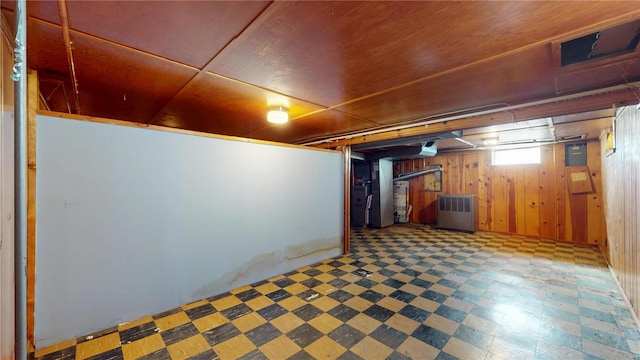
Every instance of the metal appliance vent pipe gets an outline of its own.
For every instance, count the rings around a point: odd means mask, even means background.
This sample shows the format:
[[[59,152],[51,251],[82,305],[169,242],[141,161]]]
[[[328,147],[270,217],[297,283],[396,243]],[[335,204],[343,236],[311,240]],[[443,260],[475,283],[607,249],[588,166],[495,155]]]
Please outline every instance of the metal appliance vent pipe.
[[[27,261],[26,257],[27,251],[27,142],[26,130],[27,126],[27,76],[26,72],[27,56],[26,45],[27,37],[26,0],[16,0],[15,13],[16,30],[13,73],[10,78],[15,81],[14,94],[14,118],[15,126],[14,130],[15,188],[15,228],[14,232],[15,240],[15,340],[15,359],[22,360],[27,360]]]

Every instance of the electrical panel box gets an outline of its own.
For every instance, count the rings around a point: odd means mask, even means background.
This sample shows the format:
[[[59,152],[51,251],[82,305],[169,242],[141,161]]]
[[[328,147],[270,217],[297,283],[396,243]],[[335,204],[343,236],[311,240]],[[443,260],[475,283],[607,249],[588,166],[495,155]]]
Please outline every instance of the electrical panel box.
[[[587,166],[587,143],[574,143],[572,144],[565,144],[565,166]]]

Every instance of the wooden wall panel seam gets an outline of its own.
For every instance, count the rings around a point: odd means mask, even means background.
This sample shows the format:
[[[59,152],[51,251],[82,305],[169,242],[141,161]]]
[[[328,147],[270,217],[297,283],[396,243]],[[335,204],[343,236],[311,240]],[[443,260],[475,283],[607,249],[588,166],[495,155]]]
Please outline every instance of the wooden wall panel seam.
[[[590,194],[569,194],[565,176],[564,143],[541,146],[541,165],[492,166],[491,161],[491,150],[456,153],[442,153],[430,158],[409,160],[397,162],[396,171],[411,169],[413,171],[424,169],[427,164],[443,164],[442,193],[458,194],[471,193],[478,195],[478,230],[546,238],[551,240],[595,245],[602,240],[603,225],[596,221],[604,216],[599,196],[602,192],[602,185],[599,179],[600,149],[597,141],[588,141],[589,164],[595,175],[594,192]],[[437,222],[435,209],[432,209],[438,192],[429,192],[422,189],[422,176],[410,180],[410,201],[414,211],[409,221],[432,225]]]

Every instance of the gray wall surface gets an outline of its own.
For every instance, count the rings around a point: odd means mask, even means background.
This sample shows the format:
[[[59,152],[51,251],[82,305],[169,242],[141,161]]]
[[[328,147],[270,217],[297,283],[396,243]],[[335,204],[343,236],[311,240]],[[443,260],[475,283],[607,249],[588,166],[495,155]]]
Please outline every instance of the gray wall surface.
[[[90,333],[217,294],[341,254],[343,238],[343,157],[339,153],[227,140],[105,124],[39,116],[37,126],[37,215],[35,334],[37,348]]]
[[[372,193],[371,226],[380,228],[392,225],[394,224],[393,205],[393,164],[392,160],[380,159],[372,162],[371,187]]]

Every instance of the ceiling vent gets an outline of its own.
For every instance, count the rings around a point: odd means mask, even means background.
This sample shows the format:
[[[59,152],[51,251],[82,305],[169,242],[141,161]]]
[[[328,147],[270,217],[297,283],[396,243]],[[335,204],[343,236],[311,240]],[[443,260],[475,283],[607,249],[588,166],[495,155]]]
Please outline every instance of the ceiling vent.
[[[561,43],[561,66],[566,66],[591,60],[603,57],[617,55],[634,51],[640,39],[640,19],[632,22],[597,32],[575,39]]]

